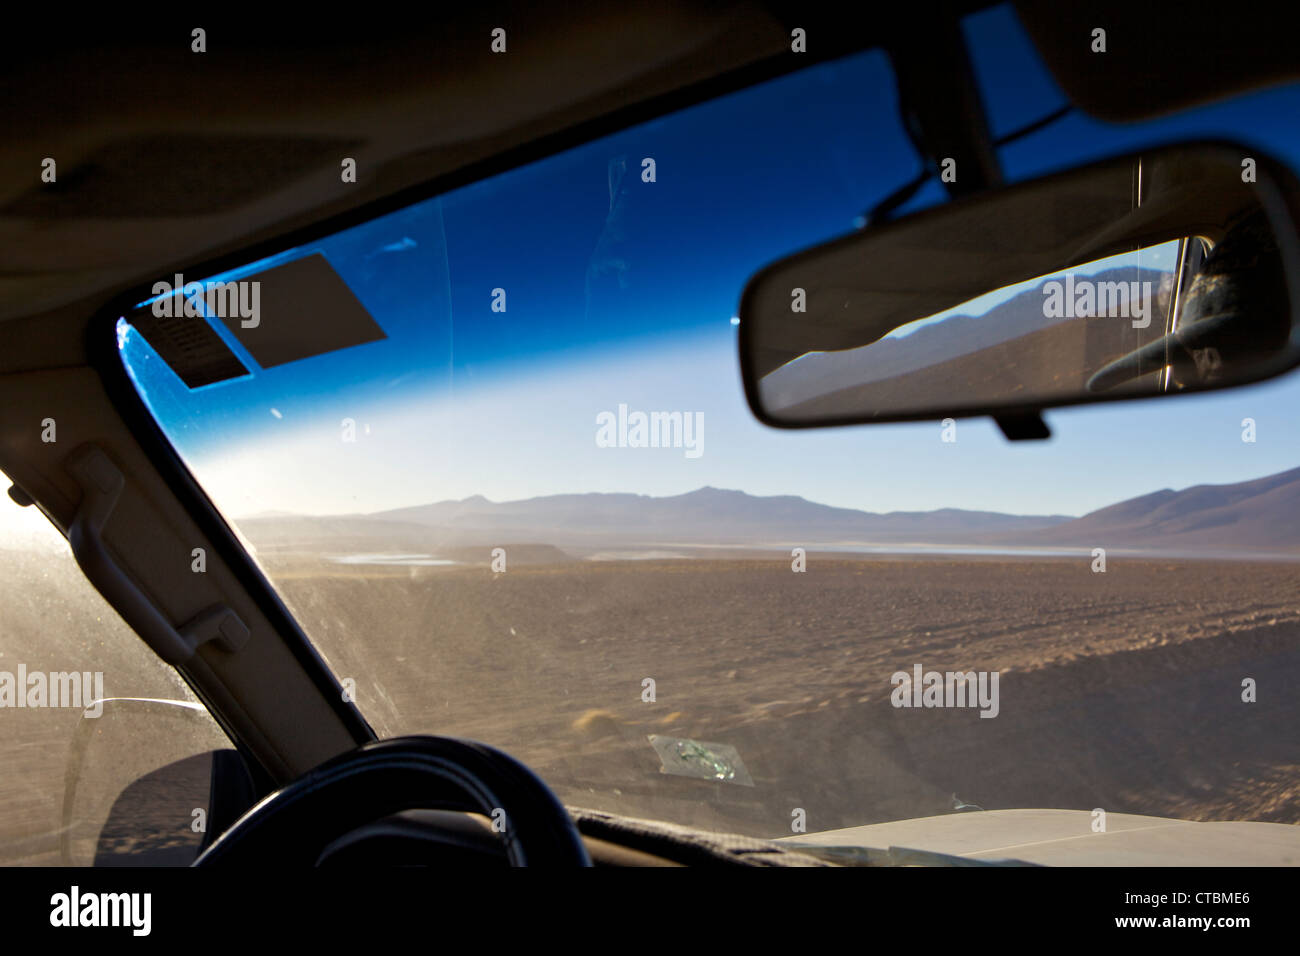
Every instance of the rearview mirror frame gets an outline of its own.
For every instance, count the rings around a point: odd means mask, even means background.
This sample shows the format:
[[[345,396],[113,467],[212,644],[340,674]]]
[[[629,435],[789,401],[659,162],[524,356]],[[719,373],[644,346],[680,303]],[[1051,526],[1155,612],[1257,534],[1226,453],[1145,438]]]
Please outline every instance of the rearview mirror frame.
[[[861,230],[787,256],[758,270],[745,285],[739,309],[738,345],[744,393],[752,414],[768,427],[790,430],[982,417],[993,417],[1010,440],[1050,437],[1040,415],[1048,409],[1118,401],[1135,401],[1169,397],[1174,394],[1205,394],[1227,388],[1240,388],[1274,378],[1300,366],[1300,225],[1300,181],[1287,165],[1260,150],[1235,142],[1214,139],[1185,141],[1119,154],[933,207],[870,229]],[[958,209],[964,212],[1030,189],[1040,190],[1069,181],[1097,167],[1191,149],[1214,150],[1254,162],[1255,181],[1251,183],[1277,240],[1292,318],[1290,339],[1284,351],[1274,359],[1260,363],[1259,373],[1249,379],[1202,385],[1183,393],[1145,394],[1095,394],[1020,403],[995,404],[955,404],[949,409],[830,416],[804,420],[782,419],[767,412],[761,400],[755,343],[755,302],[759,289],[774,276],[830,253],[842,252],[866,241],[886,240],[897,231],[938,223]],[[1062,271],[1080,263],[1061,263]]]

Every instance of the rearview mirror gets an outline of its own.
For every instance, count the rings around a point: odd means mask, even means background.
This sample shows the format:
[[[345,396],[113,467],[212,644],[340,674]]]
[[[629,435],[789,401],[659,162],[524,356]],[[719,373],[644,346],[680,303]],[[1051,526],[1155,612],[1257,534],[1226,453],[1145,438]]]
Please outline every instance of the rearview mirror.
[[[979,195],[812,248],[764,268],[745,286],[739,315],[741,360],[746,394],[755,415],[770,425],[796,427],[993,415],[1011,437],[1044,437],[1014,434],[1006,423],[1038,419],[1037,412],[1049,407],[1231,387],[1271,377],[1300,364],[1299,246],[1295,223],[1299,189],[1289,170],[1258,152],[1223,143],[1199,143],[1152,150]]]

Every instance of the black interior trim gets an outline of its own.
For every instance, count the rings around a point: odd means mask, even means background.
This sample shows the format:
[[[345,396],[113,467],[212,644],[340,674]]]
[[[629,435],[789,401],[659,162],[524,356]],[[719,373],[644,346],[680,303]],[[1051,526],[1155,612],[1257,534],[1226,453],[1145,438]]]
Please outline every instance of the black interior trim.
[[[265,616],[358,744],[376,739],[376,735],[355,704],[344,700],[342,688],[306,635],[196,481],[162,431],[132,383],[116,346],[116,319],[127,312],[110,308],[100,313],[88,324],[85,344],[90,365],[97,371],[112,403],[148,458],[235,576],[241,586]],[[233,740],[239,743],[239,737],[192,680],[185,667],[179,667],[180,673]],[[241,753],[248,757],[248,749],[241,747]]]

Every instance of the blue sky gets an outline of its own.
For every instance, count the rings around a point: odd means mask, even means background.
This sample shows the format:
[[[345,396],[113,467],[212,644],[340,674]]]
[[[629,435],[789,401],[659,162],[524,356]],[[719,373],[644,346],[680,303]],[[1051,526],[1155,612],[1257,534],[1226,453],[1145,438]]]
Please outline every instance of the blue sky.
[[[883,54],[872,52],[802,72],[636,128],[423,203],[276,258],[323,252],[386,332],[388,339],[263,371],[218,322],[218,331],[255,372],[246,378],[189,392],[135,336],[124,351],[164,428],[222,511],[234,516],[269,510],[321,513],[364,512],[480,493],[497,500],[586,491],[676,494],[708,484],[879,511],[957,507],[1023,513],[1080,513],[1154,489],[1247,479],[1300,465],[1300,375],[1227,393],[1049,412],[1053,441],[1009,445],[988,421],[962,421],[956,444],[941,443],[937,423],[782,432],[755,423],[741,396],[733,316],[748,276],[772,259],[852,230],[853,219],[914,174],[919,165],[895,117],[894,86]],[[1300,137],[1289,127],[1300,106],[1300,87],[1288,87],[1142,124],[1115,127],[1075,114],[1001,152],[1012,181],[1145,145],[1204,135],[1240,138],[1300,166]],[[997,135],[1036,119],[1064,102],[1009,12],[1001,8],[968,21],[976,68]],[[622,403],[633,409],[704,413],[704,454],[689,460],[680,449],[598,448],[595,416]],[[906,209],[943,200],[932,183]],[[1257,442],[1241,442],[1241,420],[1257,421]],[[641,160],[655,159],[657,182],[641,182]],[[341,441],[343,418],[357,422],[356,442]],[[495,288],[506,290],[506,312],[490,309]]]

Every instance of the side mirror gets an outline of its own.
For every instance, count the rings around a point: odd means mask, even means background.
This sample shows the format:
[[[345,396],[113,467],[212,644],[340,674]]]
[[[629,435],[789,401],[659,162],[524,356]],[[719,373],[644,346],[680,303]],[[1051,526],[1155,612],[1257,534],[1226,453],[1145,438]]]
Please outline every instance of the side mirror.
[[[1300,185],[1284,166],[1252,149],[1224,143],[1193,143],[1151,150],[973,197],[818,246],[767,266],[747,283],[739,312],[742,373],[749,405],[762,422],[783,428],[992,415],[1011,437],[1047,437],[1011,427],[1050,407],[1232,387],[1272,377],[1300,364],[1300,244],[1296,227]]]
[[[100,713],[83,715],[72,737],[65,766],[58,862],[66,866],[158,866],[187,865],[258,799],[254,785],[242,758],[202,706],[185,700],[115,697],[98,700]]]

